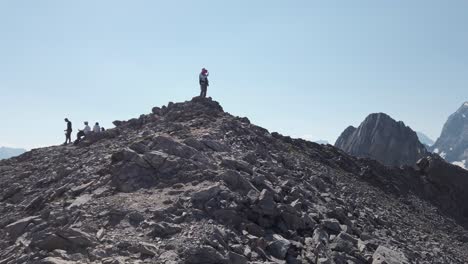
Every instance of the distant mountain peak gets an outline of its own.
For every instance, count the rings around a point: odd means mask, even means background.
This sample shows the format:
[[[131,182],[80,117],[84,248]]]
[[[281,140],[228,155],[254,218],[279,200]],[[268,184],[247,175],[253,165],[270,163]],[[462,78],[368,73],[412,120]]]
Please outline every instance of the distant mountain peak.
[[[464,102],[460,107],[457,112],[462,111],[468,110],[468,101],[466,102]]]
[[[349,125],[336,141],[335,146],[352,155],[375,159],[387,165],[395,166],[406,165],[413,165],[421,158],[425,157],[428,153],[424,145],[419,140],[415,132],[401,121],[396,121],[388,115],[384,113],[374,113],[367,116],[358,128]]]
[[[439,154],[445,159],[450,162],[466,168],[466,165],[461,166],[461,164],[467,164],[468,160],[468,101],[463,103],[461,107],[454,113],[449,116],[443,128],[440,136],[432,147],[432,151]]]

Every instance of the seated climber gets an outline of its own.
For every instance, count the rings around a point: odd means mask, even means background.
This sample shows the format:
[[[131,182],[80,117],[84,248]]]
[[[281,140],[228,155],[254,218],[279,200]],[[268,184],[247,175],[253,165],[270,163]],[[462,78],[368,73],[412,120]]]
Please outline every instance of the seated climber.
[[[90,126],[89,126],[87,121],[84,122],[85,127],[84,127],[83,131],[85,135],[89,134],[91,131],[91,130]]]
[[[79,132],[77,134],[77,138],[74,142],[75,145],[79,143],[82,139],[84,137],[88,134],[91,133],[91,129],[90,126],[89,126],[87,121],[84,122],[85,126],[83,130],[79,130]]]
[[[209,82],[208,79],[209,73],[207,69],[203,68],[199,76],[199,81],[201,90],[200,97],[201,97],[205,98],[207,93],[207,87],[209,86]]]
[[[101,132],[101,130],[100,126],[98,122],[96,122],[94,126],[92,131],[95,133],[97,133]]]

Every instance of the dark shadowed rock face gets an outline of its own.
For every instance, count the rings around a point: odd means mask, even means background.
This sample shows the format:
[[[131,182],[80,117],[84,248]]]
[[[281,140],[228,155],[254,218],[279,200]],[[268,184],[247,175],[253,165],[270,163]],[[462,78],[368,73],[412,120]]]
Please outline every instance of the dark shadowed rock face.
[[[14,158],[0,161],[0,263],[91,263],[118,264],[122,263],[213,264],[281,263],[286,264],[319,263],[339,264],[346,263],[465,263],[468,258],[468,234],[464,228],[468,208],[466,192],[468,185],[465,171],[440,159],[424,158],[418,164],[419,168],[405,167],[387,167],[374,160],[356,158],[334,147],[283,136],[252,124],[246,119],[227,114],[218,103],[210,99],[196,98],[190,101],[153,108],[151,113],[126,121],[115,121],[116,128],[86,139],[79,144],[36,149]]]
[[[335,146],[354,156],[376,159],[384,164],[392,166],[409,165],[414,165],[420,158],[425,157],[428,153],[424,145],[420,143],[416,134],[412,129],[408,127],[402,122],[397,122],[387,115],[382,113],[369,115],[361,124],[357,129],[351,126],[346,129],[336,141]]]
[[[443,128],[441,135],[432,148],[433,152],[438,154],[449,162],[453,163],[462,167],[468,168],[468,102],[465,102],[458,110],[449,117]]]

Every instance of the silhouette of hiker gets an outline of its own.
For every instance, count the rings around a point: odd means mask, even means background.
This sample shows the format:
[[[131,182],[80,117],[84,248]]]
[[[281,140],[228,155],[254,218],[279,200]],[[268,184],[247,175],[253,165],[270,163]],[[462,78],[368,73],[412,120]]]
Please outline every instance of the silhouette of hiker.
[[[66,137],[66,139],[64,145],[68,145],[66,144],[71,143],[72,124],[72,122],[67,119],[69,118],[65,118],[64,120],[67,124],[67,129],[63,131],[67,132],[65,133]]]
[[[205,98],[207,93],[207,87],[209,86],[209,82],[208,79],[209,73],[207,69],[203,68],[199,76],[199,81],[201,89],[200,97],[201,97]]]

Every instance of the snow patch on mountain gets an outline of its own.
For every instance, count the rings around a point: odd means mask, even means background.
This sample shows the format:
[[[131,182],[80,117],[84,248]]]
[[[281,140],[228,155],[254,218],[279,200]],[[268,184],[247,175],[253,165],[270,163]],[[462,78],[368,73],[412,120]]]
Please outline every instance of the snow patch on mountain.
[[[463,161],[458,161],[451,163],[465,169],[467,169],[466,164],[467,166],[466,161],[467,160],[461,160]]]

